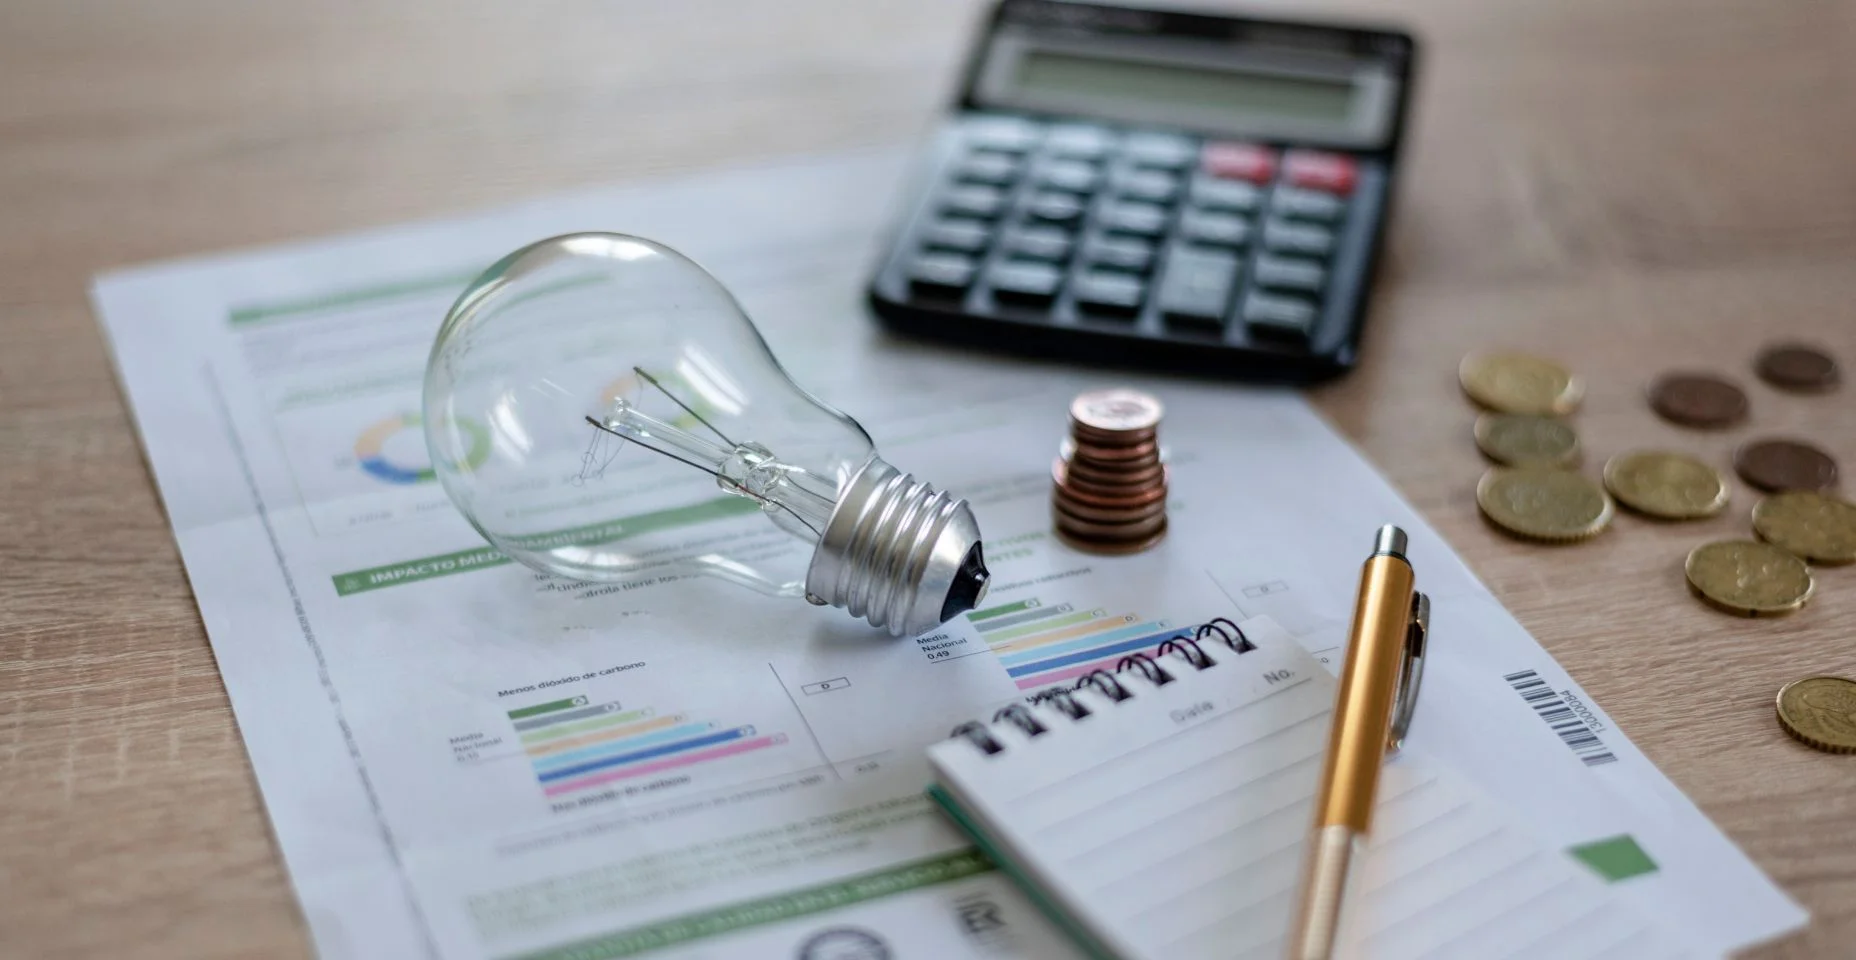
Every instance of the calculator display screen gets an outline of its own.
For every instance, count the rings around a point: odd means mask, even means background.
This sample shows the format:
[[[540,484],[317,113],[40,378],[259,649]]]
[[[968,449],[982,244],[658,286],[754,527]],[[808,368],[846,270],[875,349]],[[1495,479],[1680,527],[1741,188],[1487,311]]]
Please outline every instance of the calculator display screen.
[[[1351,79],[1243,71],[1174,63],[1162,63],[1082,55],[1064,51],[1030,49],[1016,63],[1014,86],[1027,94],[1069,94],[1131,102],[1218,111],[1234,118],[1269,116],[1344,123],[1353,113],[1357,87]]]

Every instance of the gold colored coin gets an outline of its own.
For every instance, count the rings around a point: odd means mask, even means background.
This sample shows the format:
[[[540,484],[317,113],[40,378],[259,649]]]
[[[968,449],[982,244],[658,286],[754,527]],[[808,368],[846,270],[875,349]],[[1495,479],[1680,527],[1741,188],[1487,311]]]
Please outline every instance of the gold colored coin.
[[[1856,753],[1856,681],[1836,676],[1816,676],[1793,681],[1781,688],[1776,699],[1778,719],[1786,732],[1803,743],[1821,751],[1844,754]]]
[[[1753,617],[1787,614],[1801,608],[1813,593],[1814,581],[1806,564],[1796,556],[1777,547],[1756,541],[1717,541],[1695,548],[1686,559],[1685,573],[1692,590],[1707,603],[1728,612]]]
[[[1498,412],[1515,414],[1564,415],[1576,409],[1583,394],[1583,382],[1560,365],[1547,359],[1517,353],[1472,354],[1463,360],[1459,369],[1459,379],[1463,390],[1476,403]]]
[[[1683,454],[1653,451],[1637,451],[1613,457],[1604,468],[1604,483],[1611,495],[1628,508],[1657,518],[1674,520],[1702,518],[1718,514],[1729,501],[1729,488],[1720,473],[1701,461]]]
[[[1856,562],[1856,506],[1817,492],[1793,491],[1768,496],[1755,506],[1752,517],[1754,530],[1760,538],[1813,563],[1842,564]]]
[[[1606,529],[1614,514],[1612,500],[1598,484],[1577,473],[1563,469],[1543,467],[1491,468],[1477,485],[1477,502],[1485,517],[1503,530],[1521,537],[1551,542],[1567,542],[1589,538]]]
[[[1475,422],[1475,436],[1479,449],[1494,462],[1509,466],[1539,465],[1544,466],[1570,466],[1580,459],[1580,447],[1577,433],[1563,421],[1549,417],[1523,414],[1484,413]]]

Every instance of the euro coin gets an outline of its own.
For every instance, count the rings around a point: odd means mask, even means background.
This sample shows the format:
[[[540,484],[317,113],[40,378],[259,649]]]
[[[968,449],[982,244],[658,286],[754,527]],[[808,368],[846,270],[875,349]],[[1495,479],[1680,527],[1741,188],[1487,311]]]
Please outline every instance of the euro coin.
[[[1568,466],[1577,462],[1581,456],[1577,433],[1563,421],[1551,417],[1521,414],[1485,413],[1476,420],[1475,436],[1478,447],[1489,459],[1507,466],[1539,465],[1544,466]]]
[[[1582,382],[1562,366],[1550,360],[1519,353],[1474,354],[1465,358],[1459,367],[1459,379],[1463,390],[1472,400],[1486,408],[1502,413],[1548,415],[1564,415],[1576,409],[1584,391]]]
[[[1703,518],[1719,513],[1729,501],[1729,488],[1718,471],[1695,458],[1681,454],[1655,451],[1638,451],[1613,457],[1604,468],[1604,481],[1607,489],[1618,502],[1633,510],[1656,518],[1675,520]]]
[[[1752,516],[1755,533],[1762,539],[1813,563],[1842,564],[1856,562],[1856,506],[1817,492],[1793,491],[1768,496],[1755,506]]]
[[[1836,461],[1821,449],[1802,441],[1782,439],[1769,439],[1745,443],[1735,451],[1733,460],[1736,472],[1751,486],[1767,492],[1794,490],[1819,490],[1835,487],[1839,471]]]
[[[1611,499],[1598,484],[1570,470],[1543,467],[1491,468],[1477,485],[1477,502],[1486,519],[1505,531],[1525,538],[1550,542],[1568,542],[1590,538],[1607,528],[1615,512]]]
[[[1775,344],[1762,351],[1756,360],[1755,369],[1759,376],[1768,383],[1779,388],[1799,392],[1821,392],[1834,389],[1840,381],[1840,372],[1835,359],[1826,352],[1805,344]]]
[[[1716,376],[1698,373],[1676,373],[1663,376],[1650,388],[1649,399],[1653,410],[1667,421],[1686,426],[1714,428],[1732,425],[1745,417],[1749,407],[1748,395],[1735,384]]]
[[[1793,681],[1781,688],[1776,699],[1777,717],[1787,733],[1807,745],[1822,751],[1841,754],[1856,753],[1856,681],[1837,676],[1815,676]]]
[[[1144,392],[1130,389],[1106,389],[1087,392],[1076,397],[1071,404],[1070,412],[1074,424],[1106,434],[1117,434],[1155,430],[1162,419],[1164,408],[1158,399]]]
[[[1685,575],[1694,593],[1709,604],[1727,612],[1754,617],[1786,614],[1801,608],[1813,594],[1814,582],[1807,565],[1796,556],[1775,546],[1755,541],[1719,541],[1702,545],[1690,552],[1685,564]]]

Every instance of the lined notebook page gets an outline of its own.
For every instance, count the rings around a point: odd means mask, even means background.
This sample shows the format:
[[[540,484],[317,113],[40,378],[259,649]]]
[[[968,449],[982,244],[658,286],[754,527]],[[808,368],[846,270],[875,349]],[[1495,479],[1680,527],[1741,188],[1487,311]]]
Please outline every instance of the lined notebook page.
[[[1241,656],[1218,647],[1208,649],[1220,663],[1201,672],[1169,659],[1176,681],[1156,689],[1140,679],[1127,680],[1136,697],[1118,704],[1089,695],[1090,717],[1074,721],[1052,710],[1037,711],[1049,730],[1030,737],[1011,724],[992,725],[1001,751],[991,756],[966,739],[944,742],[929,751],[941,783],[997,846],[1079,923],[1120,956],[1146,958],[1280,957],[1319,776],[1335,682],[1272,623],[1260,618],[1241,625],[1261,648]],[[1547,850],[1472,788],[1418,757],[1406,754],[1385,768],[1369,849],[1351,901],[1345,956],[1381,958],[1650,958],[1688,955],[1593,876],[1559,852]]]

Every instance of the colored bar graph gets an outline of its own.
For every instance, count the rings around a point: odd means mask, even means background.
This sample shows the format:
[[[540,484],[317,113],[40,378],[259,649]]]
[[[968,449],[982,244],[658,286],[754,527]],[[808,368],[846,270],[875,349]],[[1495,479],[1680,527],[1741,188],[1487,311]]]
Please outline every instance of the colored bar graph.
[[[567,752],[594,744],[599,744],[661,729],[683,722],[688,718],[682,715],[671,715],[569,738],[528,745],[526,749],[530,757],[540,757]]]
[[[1007,604],[970,614],[968,619],[986,641],[1019,690],[1028,690],[1072,680],[1098,669],[1112,670],[1122,658],[1137,653],[1149,652],[1170,637],[1182,634],[1163,620],[1146,620],[1136,614],[1109,615],[1105,610],[1076,611],[1072,604],[1045,604],[1036,599]]]
[[[647,775],[690,765],[737,755],[782,744],[786,741],[784,733],[742,741],[638,766],[610,771],[546,786],[543,792],[548,796],[554,796],[623,779]]]
[[[546,755],[530,754],[537,771],[550,770],[623,753],[636,749],[661,743],[676,741],[705,733],[713,729],[713,723],[700,722],[681,724],[666,730],[626,737],[578,749]]]
[[[544,795],[549,797],[632,778],[746,754],[788,742],[784,733],[761,735],[753,725],[724,725],[679,713],[659,716],[655,709],[614,702],[596,703],[584,695],[512,710],[507,713]]]
[[[595,731],[649,717],[653,712],[648,708],[613,713],[608,713],[596,719],[556,725],[539,730],[519,733],[519,739],[526,745]]]

